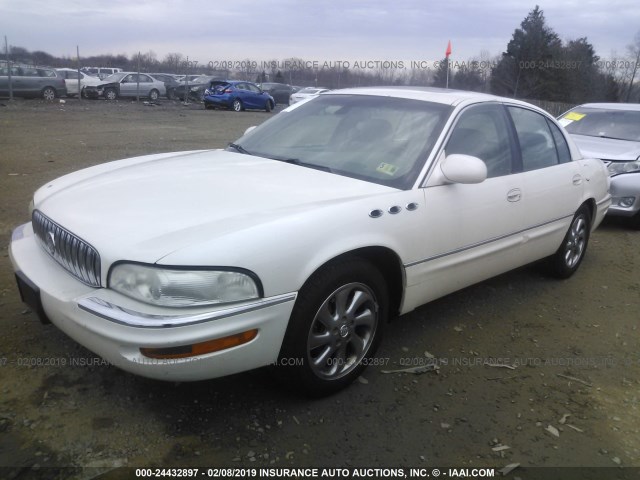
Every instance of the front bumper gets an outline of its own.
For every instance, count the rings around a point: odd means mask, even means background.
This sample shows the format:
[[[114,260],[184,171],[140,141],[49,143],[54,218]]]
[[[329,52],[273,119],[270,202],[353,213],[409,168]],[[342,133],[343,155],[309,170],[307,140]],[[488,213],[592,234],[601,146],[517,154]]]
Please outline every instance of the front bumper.
[[[640,172],[624,173],[611,177],[611,181],[610,192],[612,196],[612,203],[608,211],[608,215],[630,217],[636,215],[640,210]],[[630,205],[622,201],[629,198],[633,198],[633,203]]]
[[[193,309],[163,308],[143,304],[106,288],[93,288],[80,283],[47,255],[36,241],[32,227],[30,222],[17,228],[13,235],[9,251],[14,270],[38,288],[43,315],[74,340],[121,369],[146,377],[172,381],[190,381],[219,377],[276,363],[296,296],[292,293],[236,305]],[[254,329],[258,330],[257,336],[248,343],[207,354],[182,358],[149,358],[141,353],[140,348],[169,349],[228,337]]]

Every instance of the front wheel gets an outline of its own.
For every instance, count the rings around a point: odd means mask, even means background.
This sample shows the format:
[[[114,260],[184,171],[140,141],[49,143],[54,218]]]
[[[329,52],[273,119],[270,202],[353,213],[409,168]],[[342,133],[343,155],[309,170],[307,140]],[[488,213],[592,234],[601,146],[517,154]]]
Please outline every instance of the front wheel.
[[[271,112],[273,108],[273,106],[270,100],[267,100],[265,107],[265,111],[267,112]]]
[[[357,378],[370,362],[381,340],[382,331],[388,315],[388,297],[386,283],[380,272],[368,262],[358,257],[327,265],[314,274],[305,284],[300,292],[292,313],[280,354],[277,371],[287,384],[300,388],[306,394],[313,396],[324,396],[344,388]]]
[[[588,243],[590,232],[591,218],[589,210],[586,206],[581,206],[574,216],[568,231],[565,236],[562,243],[554,255],[549,258],[549,268],[551,273],[558,278],[568,278],[576,272],[584,257]]]
[[[110,88],[105,90],[104,95],[106,99],[112,101],[117,99],[117,93],[114,89]]]
[[[45,87],[42,91],[42,98],[48,101],[50,101],[54,100],[56,96],[56,92],[54,88],[50,87]]]
[[[239,112],[241,111],[243,107],[242,103],[239,99],[235,99],[232,104],[232,108],[235,112]]]

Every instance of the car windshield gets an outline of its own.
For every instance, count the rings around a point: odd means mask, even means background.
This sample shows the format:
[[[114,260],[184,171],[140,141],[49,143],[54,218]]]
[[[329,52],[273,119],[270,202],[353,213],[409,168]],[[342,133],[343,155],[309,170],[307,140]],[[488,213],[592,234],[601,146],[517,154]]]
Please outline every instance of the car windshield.
[[[570,134],[574,134],[632,141],[640,141],[640,111],[636,110],[602,109],[598,108],[575,108],[561,117],[560,122]]]
[[[324,90],[323,89],[313,88],[305,88],[301,90],[297,93],[306,94],[315,94],[320,92]]]
[[[205,84],[210,82],[211,81],[211,77],[207,77],[201,76],[203,77],[197,77],[190,81],[191,84]]]
[[[119,82],[126,74],[124,73],[115,73],[105,78],[103,81],[105,83]]]
[[[316,168],[347,176],[406,190],[412,187],[451,110],[449,106],[429,102],[399,98],[358,95],[327,94],[287,111],[282,112],[240,138],[232,147],[236,151]]]

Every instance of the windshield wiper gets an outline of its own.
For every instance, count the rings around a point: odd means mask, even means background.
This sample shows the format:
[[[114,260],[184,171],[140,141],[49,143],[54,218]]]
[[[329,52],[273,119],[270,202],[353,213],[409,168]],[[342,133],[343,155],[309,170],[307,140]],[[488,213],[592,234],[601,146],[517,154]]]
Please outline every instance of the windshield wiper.
[[[295,158],[289,158],[267,157],[275,160],[280,161],[291,164],[304,167],[315,169],[331,173],[334,171],[327,166],[304,162],[299,159]]]
[[[587,136],[597,138],[608,139],[612,139],[624,141],[636,141],[634,140],[624,138],[608,136],[609,135],[598,134],[594,134],[581,133],[576,135]]]
[[[234,149],[238,152],[243,154],[252,155],[254,154],[250,152],[240,145],[235,143],[231,143],[227,146]]]

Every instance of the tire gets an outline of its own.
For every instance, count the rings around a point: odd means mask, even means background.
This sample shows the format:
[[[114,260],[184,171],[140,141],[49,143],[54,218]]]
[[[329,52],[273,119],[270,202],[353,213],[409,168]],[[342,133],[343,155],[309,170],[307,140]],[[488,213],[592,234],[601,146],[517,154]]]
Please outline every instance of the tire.
[[[304,394],[315,397],[325,396],[343,389],[356,379],[368,365],[380,342],[388,314],[388,296],[386,283],[380,272],[368,262],[358,257],[332,263],[318,270],[305,284],[300,291],[290,319],[281,350],[276,372],[286,385],[293,386]]]
[[[239,112],[243,110],[243,106],[241,101],[239,99],[235,99],[232,104],[232,108],[235,112]]]
[[[266,103],[265,107],[265,111],[267,112],[271,112],[273,108],[273,106],[270,100],[269,99]]]
[[[117,99],[118,96],[116,90],[112,88],[109,88],[104,91],[104,97],[108,100],[112,101]]]
[[[152,101],[157,101],[160,95],[158,91],[154,89],[149,92],[149,99]]]
[[[630,218],[630,224],[631,228],[638,230],[640,230],[640,211]]]
[[[565,279],[573,275],[579,267],[585,255],[590,235],[591,218],[589,210],[584,204],[578,210],[574,216],[570,226],[560,246],[554,255],[548,258],[550,273],[557,278]]]
[[[46,87],[42,90],[41,94],[42,98],[48,101],[53,101],[56,97],[56,91],[54,88],[50,87]]]

